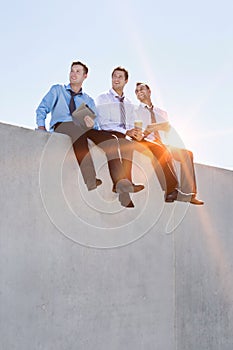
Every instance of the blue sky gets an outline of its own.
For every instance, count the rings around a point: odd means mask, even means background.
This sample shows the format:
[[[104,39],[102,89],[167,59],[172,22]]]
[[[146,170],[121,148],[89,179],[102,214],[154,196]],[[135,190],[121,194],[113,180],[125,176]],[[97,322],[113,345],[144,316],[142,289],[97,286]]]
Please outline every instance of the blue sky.
[[[233,169],[233,97],[233,24],[232,20],[233,2],[224,0],[218,3],[206,0],[192,2],[182,1],[149,1],[128,0],[118,3],[105,0],[95,1],[74,1],[69,3],[58,0],[42,0],[36,2],[24,0],[18,2],[7,2],[1,6],[0,23],[1,49],[1,88],[0,121],[35,129],[35,109],[52,84],[67,83],[70,64],[74,59],[84,61],[90,69],[89,77],[84,84],[84,88],[93,98],[110,88],[112,69],[120,64],[129,70],[130,78],[125,91],[128,97],[136,104],[134,93],[135,82],[142,81],[148,82],[152,89],[154,103],[168,111],[170,120],[187,147],[193,151],[195,161],[199,163]]]

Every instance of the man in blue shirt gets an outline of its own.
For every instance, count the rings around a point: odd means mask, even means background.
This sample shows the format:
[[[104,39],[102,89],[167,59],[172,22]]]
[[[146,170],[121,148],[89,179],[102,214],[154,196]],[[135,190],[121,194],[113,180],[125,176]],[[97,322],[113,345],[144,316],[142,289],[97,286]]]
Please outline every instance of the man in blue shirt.
[[[46,131],[45,122],[47,114],[51,113],[50,127],[50,131],[53,131],[69,135],[71,138],[75,155],[80,166],[81,171],[88,190],[93,190],[103,182],[96,178],[96,174],[92,158],[88,146],[88,139],[92,140],[98,146],[103,149],[107,157],[109,170],[113,183],[116,188],[116,192],[119,193],[119,199],[122,206],[129,207],[134,207],[128,192],[133,192],[133,186],[126,178],[123,167],[119,158],[118,147],[118,143],[115,137],[109,133],[98,129],[96,122],[88,115],[84,117],[85,128],[73,122],[72,113],[74,109],[79,107],[83,103],[87,105],[95,114],[97,114],[94,100],[82,90],[82,85],[88,74],[88,67],[80,61],[72,62],[69,78],[71,83],[67,85],[53,85],[47,94],[43,98],[36,111],[36,118],[38,129]]]

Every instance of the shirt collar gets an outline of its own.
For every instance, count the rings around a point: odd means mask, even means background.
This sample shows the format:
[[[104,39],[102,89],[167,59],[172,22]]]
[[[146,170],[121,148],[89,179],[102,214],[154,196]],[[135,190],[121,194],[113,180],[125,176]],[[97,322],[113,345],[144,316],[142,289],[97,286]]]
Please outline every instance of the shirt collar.
[[[150,110],[151,106],[150,107],[146,104],[142,102],[139,104],[144,108],[149,108]]]
[[[113,96],[114,94],[114,97],[122,97],[120,98],[124,97],[125,98],[124,92],[122,96],[119,96],[114,89],[111,88],[109,91]]]
[[[65,86],[65,87],[67,91],[72,90],[73,91],[70,85],[70,84],[66,85]],[[78,95],[83,95],[83,92],[82,87],[78,93]]]
[[[145,103],[141,102],[140,105],[144,108],[150,107]]]

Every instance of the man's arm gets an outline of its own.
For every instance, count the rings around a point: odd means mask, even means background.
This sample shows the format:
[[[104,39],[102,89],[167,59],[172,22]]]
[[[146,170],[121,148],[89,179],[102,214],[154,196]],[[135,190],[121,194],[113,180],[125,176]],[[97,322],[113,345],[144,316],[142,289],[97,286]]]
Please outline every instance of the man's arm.
[[[57,93],[56,86],[52,86],[48,93],[45,95],[38,107],[36,111],[36,121],[39,130],[43,130],[46,131],[45,122],[46,118],[48,113],[50,113],[55,104],[57,100]]]
[[[170,130],[170,126],[169,122],[163,122],[159,123],[155,123],[147,125],[146,129],[145,130],[144,134],[148,134],[147,135],[155,131],[164,131],[168,132]]]

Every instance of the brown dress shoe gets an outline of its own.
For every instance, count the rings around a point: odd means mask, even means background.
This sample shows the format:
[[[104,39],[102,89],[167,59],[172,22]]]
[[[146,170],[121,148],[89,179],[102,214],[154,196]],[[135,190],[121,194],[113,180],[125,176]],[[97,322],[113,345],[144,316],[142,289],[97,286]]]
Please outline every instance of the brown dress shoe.
[[[165,202],[171,203],[175,201],[177,198],[178,192],[179,191],[175,190],[174,191],[170,193],[165,195]]]
[[[144,185],[140,184],[133,184],[132,182],[131,190],[130,188],[129,192],[134,193],[136,193],[144,189]],[[116,187],[117,186],[113,185],[112,190],[112,192],[116,192],[114,193],[118,192],[116,191]]]
[[[91,191],[95,189],[102,184],[102,180],[100,179],[96,179],[96,183],[92,185],[87,185],[88,191]]]
[[[193,195],[190,201],[191,204],[198,205],[203,205],[204,203],[204,201],[198,199],[194,196]]]
[[[121,193],[119,193],[119,200],[122,206],[126,207],[127,208],[134,208],[134,205],[130,197],[129,193],[125,192]]]
[[[130,197],[129,192],[132,192],[132,185],[130,181],[126,179],[119,180],[116,186],[116,192],[119,193],[119,200],[122,206],[126,207],[127,208],[134,208],[134,205]]]

